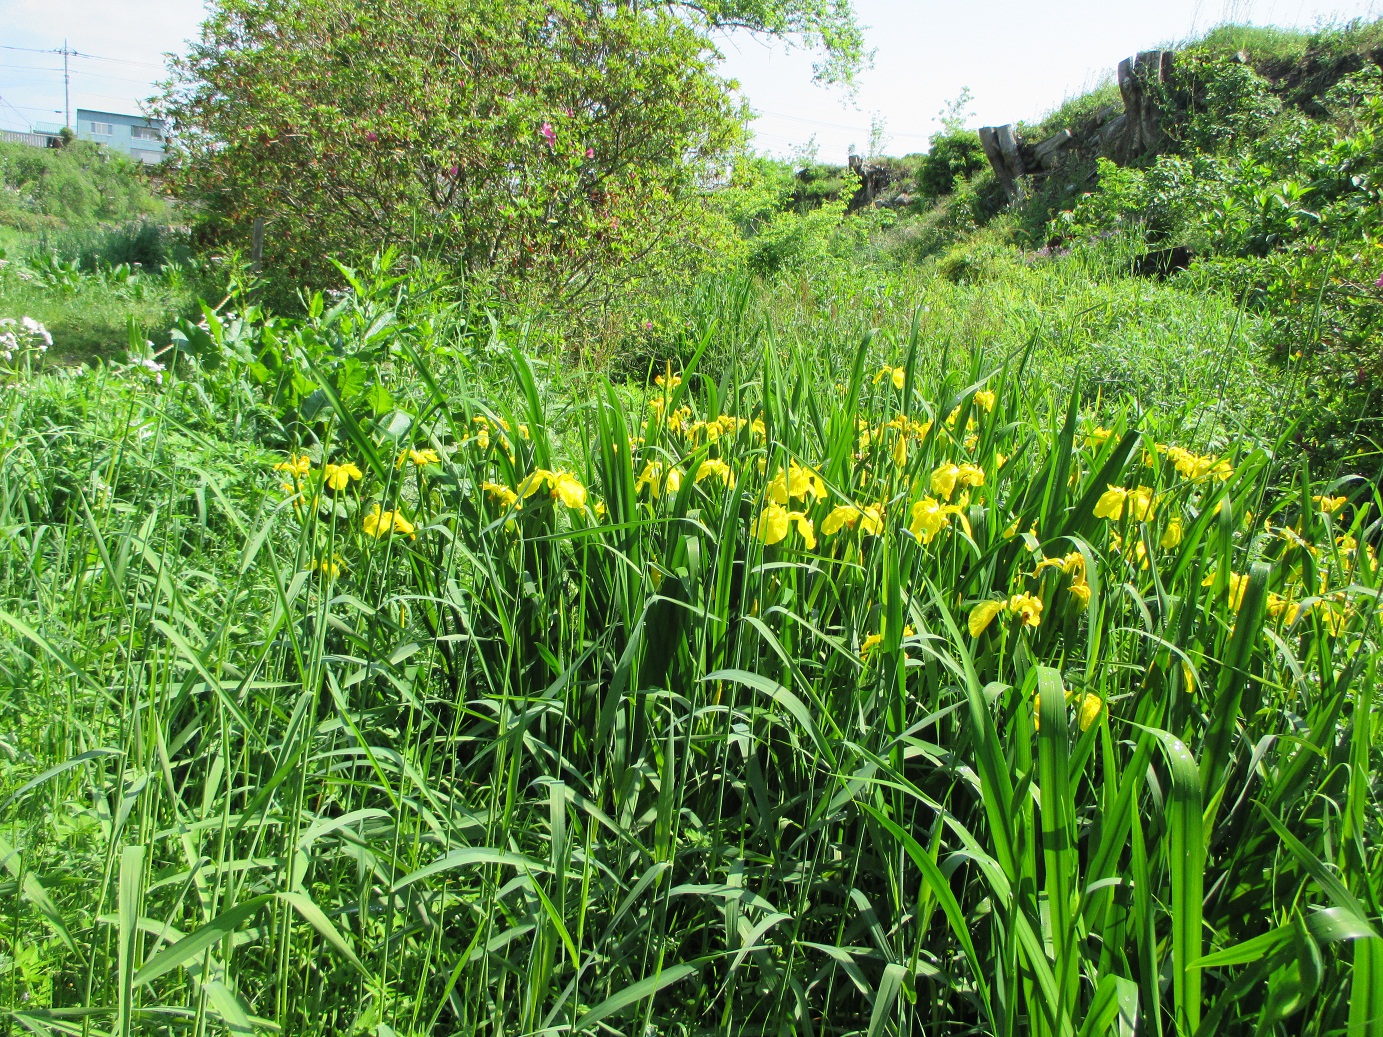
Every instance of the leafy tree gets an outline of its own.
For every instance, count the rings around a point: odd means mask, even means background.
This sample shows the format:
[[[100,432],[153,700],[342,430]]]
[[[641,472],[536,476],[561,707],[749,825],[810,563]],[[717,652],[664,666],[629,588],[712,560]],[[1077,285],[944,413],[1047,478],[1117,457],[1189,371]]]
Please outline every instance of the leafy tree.
[[[333,279],[328,257],[358,255],[393,243],[509,285],[523,283],[561,300],[609,286],[652,264],[686,263],[709,244],[696,230],[707,192],[744,139],[744,112],[717,71],[712,35],[732,28],[789,38],[824,51],[819,75],[839,80],[862,58],[861,39],[847,0],[712,0],[699,4],[621,0],[214,0],[200,39],[174,66],[158,108],[171,123],[180,187],[198,204],[204,241],[245,248],[255,219],[265,220],[264,265],[283,284],[320,284]]]

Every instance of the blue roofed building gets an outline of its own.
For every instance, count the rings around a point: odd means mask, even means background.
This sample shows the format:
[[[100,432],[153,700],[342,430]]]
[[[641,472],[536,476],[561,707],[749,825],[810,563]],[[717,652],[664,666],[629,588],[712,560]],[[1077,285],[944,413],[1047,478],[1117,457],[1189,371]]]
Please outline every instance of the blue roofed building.
[[[164,157],[164,125],[162,121],[136,116],[82,109],[77,109],[75,130],[77,138],[101,144],[146,164],[158,164]]]

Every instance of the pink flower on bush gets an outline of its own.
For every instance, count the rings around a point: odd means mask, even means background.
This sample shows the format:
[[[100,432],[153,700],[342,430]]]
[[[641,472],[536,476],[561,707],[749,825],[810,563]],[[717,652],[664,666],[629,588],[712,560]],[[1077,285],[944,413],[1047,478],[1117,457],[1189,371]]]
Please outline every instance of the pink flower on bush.
[[[550,148],[555,148],[556,136],[555,131],[551,123],[544,121],[539,131]]]
[[[1380,276],[1376,282],[1376,287],[1383,288],[1383,276]]]
[[[378,136],[374,131],[370,131],[365,134],[365,140],[373,144],[379,140]]]
[[[448,170],[448,175],[453,178],[457,177],[459,174],[459,166],[456,164],[452,164]]]
[[[595,158],[595,152],[593,147],[588,147],[585,152],[585,157],[589,160]]]

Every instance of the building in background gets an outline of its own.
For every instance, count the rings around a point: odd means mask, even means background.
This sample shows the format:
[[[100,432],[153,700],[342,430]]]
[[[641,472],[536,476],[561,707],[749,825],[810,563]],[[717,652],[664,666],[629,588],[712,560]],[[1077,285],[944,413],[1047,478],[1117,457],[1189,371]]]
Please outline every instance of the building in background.
[[[138,116],[77,109],[75,130],[77,138],[102,144],[145,164],[158,164],[164,157],[164,124],[159,120],[153,120]]]

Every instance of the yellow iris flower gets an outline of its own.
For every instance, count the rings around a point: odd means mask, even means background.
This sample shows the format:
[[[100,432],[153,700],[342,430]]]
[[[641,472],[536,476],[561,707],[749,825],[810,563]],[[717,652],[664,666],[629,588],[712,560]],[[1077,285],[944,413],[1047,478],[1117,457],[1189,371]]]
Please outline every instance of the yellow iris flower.
[[[1040,626],[1043,606],[1041,599],[1027,593],[1013,595],[1008,601],[1008,611],[1013,615],[1021,618],[1023,624],[1032,627]]]
[[[997,397],[995,392],[988,390],[979,390],[974,394],[973,401],[974,405],[988,413],[993,411],[997,401]]]
[[[1165,550],[1177,547],[1183,539],[1183,527],[1181,518],[1177,516],[1170,520],[1159,542],[1160,547]]]
[[[1110,485],[1097,501],[1094,511],[1095,517],[1104,518],[1116,521],[1122,519],[1126,507],[1131,518],[1137,521],[1146,521],[1153,516],[1153,492],[1150,487],[1140,486],[1132,490]]]
[[[1322,514],[1335,515],[1339,513],[1348,502],[1348,498],[1343,496],[1333,497],[1321,495],[1314,495],[1311,500],[1317,504]]]
[[[1079,721],[1081,731],[1087,731],[1097,720],[1104,708],[1103,700],[1093,693],[1085,693],[1081,698]]]
[[[968,619],[968,627],[971,637],[978,638],[998,616],[1005,611],[1007,606],[1005,602],[988,600],[979,603],[970,611]]]
[[[886,378],[890,379],[897,390],[901,391],[904,387],[906,374],[904,367],[892,367],[885,365],[876,375],[873,380],[875,384]]]
[[[306,454],[293,454],[288,460],[274,465],[274,470],[288,472],[299,478],[306,476],[311,469],[312,462],[310,457]]]
[[[789,514],[786,508],[776,503],[769,503],[762,511],[751,527],[750,534],[768,545],[775,544],[785,539],[789,530]]]
[[[1285,622],[1289,626],[1296,622],[1300,612],[1300,604],[1274,592],[1270,592],[1268,596],[1267,613],[1274,618],[1281,616]]]
[[[504,508],[508,508],[512,506],[521,506],[518,494],[507,486],[493,482],[487,481],[482,484],[482,490],[486,492]]]
[[[396,462],[396,468],[401,469],[407,461],[418,467],[424,467],[430,464],[440,465],[441,459],[434,449],[429,448],[421,450],[408,449],[400,453]]]
[[[414,537],[415,527],[398,511],[382,511],[376,502],[372,511],[363,517],[362,526],[366,534],[380,539],[392,532]]]
[[[651,498],[656,500],[663,493],[676,493],[681,485],[682,471],[674,466],[664,474],[664,464],[655,461],[647,463],[635,483],[636,494],[642,490],[645,486],[649,488]]]
[[[707,459],[700,464],[693,483],[699,483],[709,478],[719,479],[727,488],[734,488],[736,481],[734,473],[727,463],[718,459]]]
[[[910,532],[925,544],[929,543],[939,532],[949,524],[949,515],[960,513],[961,509],[957,506],[946,505],[930,497],[925,497],[911,507],[911,522],[908,527]]]
[[[346,488],[351,480],[360,480],[364,476],[361,471],[352,461],[341,465],[327,463],[324,468],[324,478],[327,486],[338,492]]]
[[[823,521],[821,531],[825,535],[833,535],[843,528],[854,529],[858,524],[864,532],[878,536],[883,530],[883,514],[881,509],[875,506],[860,507],[852,504],[838,506],[831,511]]]
[[[795,523],[798,533],[808,550],[814,549],[816,545],[815,531],[811,520],[802,512],[795,511],[791,512],[778,503],[770,503],[763,510],[760,515],[751,526],[750,535],[760,540],[766,545],[772,545],[783,541],[787,536],[791,525]]]
[[[792,499],[803,499],[810,495],[818,499],[825,499],[827,492],[824,480],[814,471],[790,460],[787,470],[780,469],[769,483],[766,489],[767,496],[774,502],[785,507]]]
[[[1229,577],[1229,604],[1231,609],[1236,612],[1240,609],[1247,586],[1249,577],[1245,574],[1231,573]]]
[[[936,468],[932,473],[930,479],[930,491],[945,500],[949,501],[954,492],[960,473],[959,466],[950,462],[946,462]]]
[[[517,489],[518,495],[525,499],[532,496],[546,484],[552,497],[559,500],[570,509],[579,510],[585,506],[587,495],[586,488],[571,473],[537,469],[521,481]]]
[[[862,659],[867,659],[870,653],[884,641],[884,636],[882,632],[868,635],[861,646],[860,654]],[[906,638],[915,636],[915,629],[910,625],[905,625],[902,637]]]

